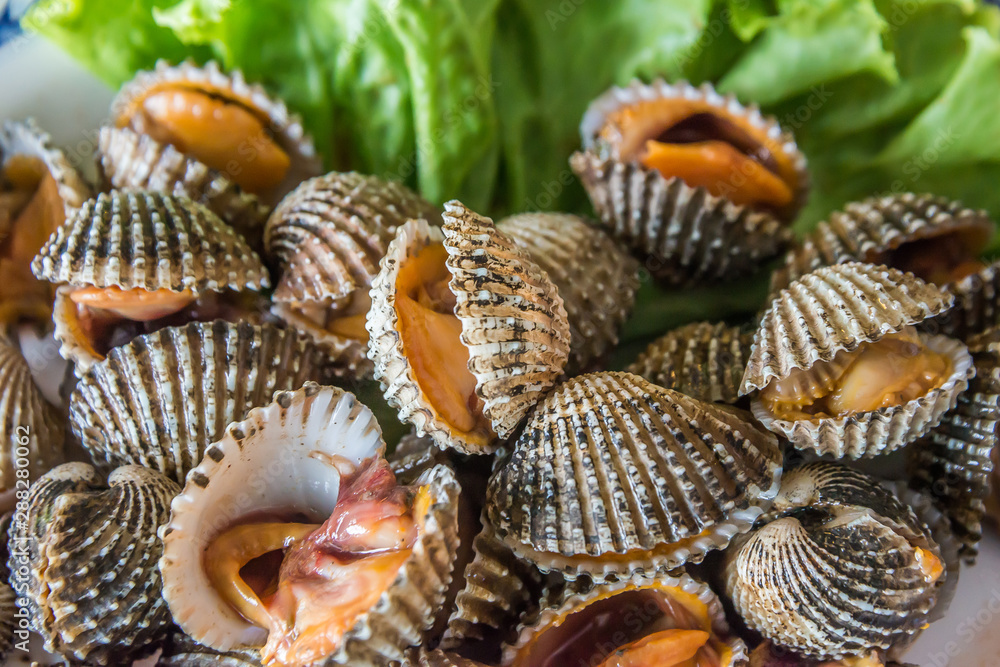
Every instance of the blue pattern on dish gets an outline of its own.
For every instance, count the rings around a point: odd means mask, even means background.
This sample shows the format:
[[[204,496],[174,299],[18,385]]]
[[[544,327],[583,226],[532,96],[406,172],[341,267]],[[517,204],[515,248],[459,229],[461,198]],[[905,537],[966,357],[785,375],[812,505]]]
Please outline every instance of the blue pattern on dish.
[[[20,19],[35,0],[0,0],[0,46],[22,33],[19,24]]]

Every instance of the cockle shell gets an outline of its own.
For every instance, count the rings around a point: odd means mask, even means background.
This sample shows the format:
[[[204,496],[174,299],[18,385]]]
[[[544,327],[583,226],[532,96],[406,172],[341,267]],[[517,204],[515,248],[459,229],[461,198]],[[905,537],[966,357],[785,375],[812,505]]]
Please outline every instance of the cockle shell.
[[[234,324],[218,319],[210,323],[195,322],[138,337],[125,346],[113,349],[105,360],[93,365],[81,378],[70,400],[70,425],[76,437],[98,465],[114,467],[127,464],[145,465],[183,484],[187,473],[201,462],[206,447],[221,438],[230,423],[244,419],[251,408],[269,404],[276,392],[297,389],[306,382],[319,380],[323,373],[323,355],[305,336],[270,325]]]
[[[316,453],[342,457],[355,464],[384,453],[385,445],[375,418],[353,395],[338,389],[308,384],[297,392],[280,392],[269,406],[252,409],[245,420],[230,425],[222,439],[209,447],[201,464],[189,473],[183,492],[173,501],[171,521],[160,531],[165,550],[159,566],[164,578],[164,596],[178,625],[194,640],[221,651],[262,645],[268,632],[247,622],[214,591],[201,564],[201,551],[221,530],[257,510],[285,507],[311,507],[321,514],[330,514],[337,500],[341,473]],[[422,643],[451,581],[454,554],[457,548],[457,506],[459,489],[450,468],[438,465],[424,473],[415,483],[430,488],[431,503],[412,553],[393,582],[372,609],[362,614],[344,637],[339,650],[323,664],[384,665],[402,659],[406,648]]]
[[[565,624],[572,615],[620,596],[630,596],[622,601],[624,608],[615,617],[615,622],[605,626],[610,636],[602,636],[602,627],[573,637],[574,643],[592,647],[593,657],[586,664],[594,664],[597,657],[607,658],[614,649],[639,637],[629,638],[656,614],[663,613],[660,607],[650,609],[651,597],[642,602],[638,596],[665,596],[671,609],[681,609],[693,618],[692,628],[683,623],[676,624],[682,629],[697,629],[710,632],[720,646],[721,667],[741,667],[746,665],[747,656],[746,647],[742,641],[730,633],[720,601],[707,585],[697,581],[681,570],[669,573],[653,572],[614,583],[596,584],[586,582],[570,585],[535,612],[526,616],[517,629],[517,641],[504,646],[501,666],[512,667],[525,664],[526,653],[545,633]],[[536,661],[529,664],[540,665],[539,656],[533,656]]]
[[[600,359],[617,345],[621,327],[632,311],[639,283],[638,263],[606,233],[579,216],[559,213],[524,213],[502,219],[497,224],[497,229],[510,237],[547,273],[557,287],[567,312],[571,333],[571,369],[585,369],[593,361]]]
[[[852,262],[824,267],[802,277],[780,293],[771,302],[756,333],[740,391],[742,396],[765,387],[769,382],[787,377],[795,369],[808,369],[818,362],[830,362],[839,351],[854,349],[944,312],[953,302],[952,296],[908,273],[894,269]],[[907,403],[842,417],[792,421],[777,419],[759,399],[752,401],[753,414],[764,426],[786,437],[798,448],[841,457],[858,458],[889,452],[923,435],[953,407],[973,372],[972,361],[961,342],[941,336],[920,336],[925,345],[953,360],[953,372],[944,384]]]
[[[189,637],[178,631],[171,638],[170,646],[166,649],[157,662],[157,667],[262,667],[261,659],[259,650],[250,648],[221,652],[199,644]]]
[[[400,227],[381,264],[371,292],[373,302],[366,325],[370,335],[369,356],[375,363],[375,376],[381,383],[388,403],[399,410],[400,421],[413,424],[419,434],[430,434],[441,447],[451,447],[468,453],[489,453],[497,447],[493,442],[484,448],[466,441],[445,422],[422,393],[402,344],[395,304],[399,267],[429,245],[443,241],[449,255],[447,265],[452,277],[449,287],[457,297],[455,312],[462,324],[462,341],[470,352],[469,368],[477,380],[476,392],[485,405],[483,411],[500,439],[510,436],[533,405],[557,382],[568,360],[570,330],[563,302],[550,278],[508,237],[497,230],[489,218],[482,217],[455,201],[445,204],[443,234],[423,220],[410,221]]]
[[[91,189],[83,177],[62,151],[54,146],[50,135],[39,128],[33,118],[20,122],[4,121],[0,126],[0,165],[16,155],[25,155],[41,159],[56,182],[59,194],[65,205],[67,217],[91,196]]]
[[[722,323],[701,322],[686,325],[669,332],[652,343],[626,370],[662,387],[675,390],[702,401],[735,404],[739,399],[739,389],[749,356],[753,335],[739,327],[732,327]]]
[[[468,659],[454,653],[449,653],[438,649],[432,650],[422,648],[420,649],[411,651],[403,663],[403,667],[489,667],[483,663]]]
[[[106,481],[88,464],[66,463],[51,470],[33,483],[28,497],[26,522],[13,524],[12,544],[26,545],[30,561],[27,590],[32,628],[44,637],[46,649],[86,663],[120,664],[126,656],[139,651],[166,632],[171,616],[161,596],[160,575],[156,563],[162,549],[155,531],[168,520],[170,501],[180,488],[158,472],[138,466],[126,466],[113,471]]]
[[[809,185],[805,159],[791,135],[782,131],[773,118],[763,116],[756,106],[743,107],[733,96],[721,96],[708,83],[696,88],[685,82],[670,83],[658,79],[647,85],[635,80],[624,88],[614,87],[590,104],[581,124],[584,151],[572,155],[570,166],[583,183],[598,216],[614,235],[647,260],[646,267],[660,280],[674,285],[697,284],[753,273],[766,260],[778,254],[793,239],[789,227],[772,213],[735,204],[726,198],[711,195],[705,187],[691,187],[678,178],[667,179],[657,170],[647,168],[637,162],[623,162],[611,147],[603,145],[597,136],[609,115],[625,107],[648,100],[676,98],[702,101],[726,114],[739,117],[780,143],[783,151],[792,158],[798,177],[796,199],[788,218],[804,204]]]
[[[291,164],[284,181],[271,191],[260,195],[265,204],[272,206],[301,181],[319,174],[322,167],[311,138],[305,132],[300,118],[290,112],[283,102],[270,96],[259,84],[248,83],[241,71],[223,72],[214,60],[200,66],[189,60],[176,66],[160,59],[153,70],[138,72],[134,78],[122,86],[111,105],[111,117],[119,124],[130,116],[135,105],[151,90],[173,85],[209,93],[214,96],[235,101],[267,118],[266,130],[290,158]],[[133,178],[130,172],[134,170],[142,172],[152,168],[166,169],[169,165],[135,163],[130,165],[121,161],[119,156],[112,153],[103,153],[102,160],[114,165],[114,171],[126,182]],[[179,176],[204,167],[189,157],[185,157],[185,162],[177,164],[172,171]],[[215,172],[211,181],[217,187],[224,183],[225,173]]]
[[[9,553],[8,548],[8,532],[13,514],[8,514],[0,518],[0,661],[4,661],[13,644],[13,638],[16,620],[16,594],[11,584],[10,571],[8,564]]]
[[[952,529],[962,544],[962,556],[970,565],[975,562],[982,533],[981,523],[985,510],[984,502],[990,492],[990,476],[995,468],[990,456],[996,446],[998,422],[1000,418],[1000,328],[992,327],[982,334],[972,337],[968,342],[977,374],[969,381],[969,389],[959,396],[956,407],[946,414],[940,424],[905,450],[911,487],[934,498],[950,520]]]
[[[867,475],[834,463],[814,463],[787,472],[771,512],[754,532],[732,544],[727,555],[726,590],[746,624],[774,642],[812,657],[837,657],[904,643],[927,623],[945,579],[939,549],[913,512]],[[941,568],[936,579],[932,574],[935,564]]]
[[[0,513],[14,508],[17,479],[21,479],[24,486],[64,460],[64,418],[44,397],[34,381],[28,364],[16,345],[4,336],[0,335]]]
[[[725,547],[736,534],[747,531],[777,492],[783,455],[774,436],[751,423],[742,413],[701,402],[627,373],[597,373],[568,380],[551,392],[533,413],[512,454],[489,481],[487,514],[501,539],[521,557],[532,561],[544,571],[557,570],[572,578],[584,573],[598,580],[701,560],[707,551]]]

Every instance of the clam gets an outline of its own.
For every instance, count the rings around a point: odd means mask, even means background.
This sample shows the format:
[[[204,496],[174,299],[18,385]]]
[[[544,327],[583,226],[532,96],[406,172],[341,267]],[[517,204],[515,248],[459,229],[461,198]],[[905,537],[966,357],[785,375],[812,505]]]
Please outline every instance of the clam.
[[[546,665],[585,665],[597,667],[622,667],[633,665],[728,667],[746,664],[746,648],[740,639],[730,634],[720,602],[708,587],[683,573],[651,573],[647,576],[637,576],[615,583],[569,586],[553,601],[525,619],[519,627],[517,641],[504,647],[502,667],[540,667]]]
[[[798,280],[774,297],[756,333],[740,391],[742,396],[758,391],[751,404],[755,416],[763,425],[788,439],[797,448],[840,457],[861,458],[892,451],[927,433],[956,403],[974,369],[965,345],[954,339],[915,332],[913,327],[947,310],[954,298],[911,274],[889,268],[852,262],[821,268]]]
[[[783,647],[774,645],[771,641],[765,641],[750,653],[749,667],[887,667],[882,651],[872,650],[860,655],[847,657],[836,660],[812,659],[805,658]],[[893,665],[897,663],[887,663]]]
[[[749,356],[753,335],[738,327],[732,327],[722,323],[699,322],[680,327],[655,340],[626,370],[662,387],[672,389],[703,401],[735,404],[739,399],[739,389]]]
[[[28,495],[25,522],[15,522],[11,534],[11,547],[24,548],[30,560],[25,593],[32,629],[44,637],[46,650],[89,664],[119,664],[165,634],[171,618],[161,594],[161,582],[157,564],[161,549],[156,529],[169,518],[170,501],[178,491],[178,485],[152,470],[137,466],[124,466],[113,471],[106,481],[88,464],[68,463],[56,467],[34,482]]]
[[[112,191],[89,200],[51,236],[31,264],[36,277],[61,285],[57,292],[54,316],[55,338],[61,343],[60,354],[75,362],[78,374],[106,357],[108,352],[141,334],[194,321],[260,319],[256,291],[270,285],[265,267],[244,240],[207,209],[186,198],[151,192]]]
[[[123,346],[111,350],[107,358],[91,366],[81,377],[69,402],[70,428],[96,464],[112,468],[132,463],[153,468],[183,485],[187,473],[201,462],[206,448],[222,437],[228,424],[244,419],[251,408],[269,404],[276,392],[296,389],[323,376],[322,354],[305,336],[270,325],[236,324],[220,320],[209,323],[193,322],[181,327],[169,327],[137,338]]]
[[[724,548],[736,534],[747,531],[777,492],[782,456],[776,437],[751,423],[748,414],[696,400],[627,373],[597,373],[573,378],[558,386],[537,406],[510,456],[491,478],[487,492],[487,514],[499,537],[520,557],[528,559],[544,571],[560,571],[571,579],[585,573],[598,580],[701,560],[709,550]]]
[[[790,134],[783,132],[773,118],[763,116],[756,106],[744,107],[732,96],[721,96],[708,83],[696,88],[685,82],[669,83],[659,79],[648,85],[635,81],[623,88],[614,87],[590,104],[581,124],[584,151],[573,154],[569,164],[580,178],[602,223],[618,238],[647,260],[646,266],[660,280],[673,284],[698,284],[752,273],[766,260],[778,254],[792,238],[788,224],[804,203],[809,186],[804,158]]]
[[[905,450],[911,487],[934,498],[949,518],[955,535],[962,543],[962,555],[969,564],[974,564],[982,534],[981,523],[985,510],[984,502],[990,493],[990,476],[995,468],[991,456],[996,447],[1000,402],[1000,328],[994,327],[967,340],[977,374],[969,381],[969,389],[959,396],[956,407],[944,415],[940,424]]]
[[[751,627],[775,643],[814,658],[840,658],[877,649],[890,649],[905,643],[929,621],[947,576],[941,551],[914,513],[871,477],[836,463],[814,463],[786,472],[772,511],[752,533],[734,543],[727,553],[726,590],[741,618]]]
[[[383,456],[385,446],[373,416],[352,394],[308,383],[302,390],[279,393],[271,405],[251,410],[246,419],[230,426],[221,440],[209,447],[201,464],[189,473],[183,492],[173,501],[171,521],[160,532],[165,551],[160,562],[165,596],[175,621],[190,638],[217,651],[261,647],[263,664],[339,664],[384,666],[403,657],[405,649],[422,643],[450,583],[457,542],[457,484],[449,467],[439,465],[425,472],[409,487],[398,486]]]
[[[34,381],[28,364],[16,345],[4,336],[0,336],[0,514],[14,508],[17,489],[28,489],[28,484],[64,460],[64,418],[44,397]]]
[[[31,119],[21,123],[5,121],[0,126],[0,325],[9,325],[23,320],[46,323],[51,318],[53,294],[50,286],[35,279],[30,270],[30,262],[48,237],[89,195],[89,188],[62,152],[52,145],[50,136],[42,131]]]
[[[412,652],[404,663],[404,667],[489,667],[483,663],[468,659],[454,653],[450,653],[438,649],[430,650],[423,648]]]
[[[8,565],[8,530],[11,522],[12,514],[0,517],[0,662],[3,662],[13,645],[16,616],[16,594],[12,586],[10,569]]]
[[[557,213],[524,213],[502,219],[497,224],[497,229],[511,238],[547,273],[557,287],[565,305],[571,332],[570,369],[584,369],[610,352],[618,343],[620,329],[631,312],[639,283],[637,262],[603,231],[579,216]]]
[[[371,363],[366,357],[368,337],[364,322],[371,303],[368,292],[381,260],[400,225],[410,218],[439,219],[440,211],[401,184],[362,174],[333,172],[304,182],[284,199],[268,219],[265,235],[266,250],[281,267],[281,276],[273,296],[275,313],[290,324],[313,337],[341,358],[350,358],[352,375],[371,374]]]
[[[249,648],[223,652],[217,651],[196,642],[181,632],[176,632],[171,639],[170,645],[166,648],[156,663],[158,667],[262,667],[261,659],[259,650]]]
[[[368,315],[369,354],[388,403],[399,410],[400,421],[414,425],[419,435],[431,435],[441,448],[450,447],[468,453],[490,453],[498,447],[498,438],[510,437],[532,406],[558,381],[568,360],[570,332],[563,301],[551,279],[509,237],[497,230],[491,220],[476,214],[455,201],[445,204],[443,232],[422,220],[412,220],[400,227],[386,254],[371,289],[372,305]]]
[[[159,143],[158,150],[147,149],[137,154],[150,160],[129,160],[137,153],[132,150],[101,152],[102,169],[116,187],[138,186],[145,189],[150,187],[149,174],[156,174],[162,180],[172,176],[172,192],[179,191],[196,199],[231,190],[230,182],[272,206],[301,181],[320,174],[321,166],[311,139],[305,134],[300,119],[289,112],[284,103],[269,96],[260,85],[248,83],[239,70],[224,73],[215,61],[199,66],[189,61],[174,67],[161,59],[153,70],[140,72],[118,92],[111,105],[112,133],[130,130],[151,145]],[[207,166],[211,175],[191,182],[187,174],[202,172]],[[123,146],[130,143],[123,139],[116,142]]]

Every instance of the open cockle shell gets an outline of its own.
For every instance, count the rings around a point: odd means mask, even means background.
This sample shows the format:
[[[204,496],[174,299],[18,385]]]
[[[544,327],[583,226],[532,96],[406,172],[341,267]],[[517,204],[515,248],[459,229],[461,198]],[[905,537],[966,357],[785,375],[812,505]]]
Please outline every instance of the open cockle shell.
[[[30,562],[26,595],[33,629],[44,637],[46,649],[91,664],[120,664],[166,632],[171,615],[160,594],[161,582],[157,562],[162,548],[156,530],[169,518],[170,502],[180,487],[155,471],[137,466],[126,466],[113,471],[106,482],[90,465],[70,462],[57,467],[34,482],[28,495],[26,523],[15,523],[11,543],[26,546]]]
[[[747,531],[777,492],[783,458],[776,438],[733,410],[721,408],[654,385],[629,373],[598,373],[570,379],[548,395],[534,411],[511,456],[490,479],[487,502],[488,518],[505,544],[546,571],[558,570],[571,579],[585,573],[598,580],[701,560],[709,550],[724,548],[738,533]]]
[[[953,302],[952,296],[908,273],[889,268],[852,262],[821,268],[793,283],[772,300],[756,333],[740,391],[742,396],[761,389],[771,382],[784,379],[797,369],[808,369],[819,362],[830,362],[840,351],[851,351],[866,343],[872,343],[947,310]],[[764,426],[786,437],[798,448],[841,457],[860,458],[891,451],[923,435],[952,408],[974,370],[965,346],[953,339],[920,334],[921,343],[950,360],[952,373],[941,385],[908,402],[836,418],[785,420],[777,418],[758,397],[752,401],[753,414]]]
[[[430,434],[441,447],[452,447],[468,453],[490,453],[498,444],[473,442],[451,427],[424,395],[402,342],[396,303],[397,283],[401,267],[430,245],[443,242],[448,254],[447,268],[452,278],[448,288],[458,298],[454,311],[462,326],[461,340],[470,355],[468,367],[476,379],[475,392],[484,404],[483,412],[500,438],[509,437],[528,411],[559,379],[568,360],[570,330],[563,302],[550,278],[508,237],[497,230],[490,219],[475,214],[457,202],[449,202],[444,215],[444,234],[423,220],[410,221],[400,227],[384,258],[371,292],[372,304],[366,325],[370,335],[369,356],[375,363],[375,373],[391,406],[398,408],[400,421],[413,424],[419,434]]]
[[[730,327],[723,323],[700,322],[683,326],[671,331],[654,341],[626,370],[662,387],[675,390],[703,401],[735,404],[739,399],[739,390],[752,343],[753,334],[738,327]]]
[[[64,419],[57,409],[46,401],[33,379],[29,365],[16,345],[5,336],[0,335],[0,513],[13,508],[15,503],[15,488],[18,470],[24,470],[22,479],[29,482],[38,478],[54,466],[64,460]]]
[[[815,463],[787,472],[772,512],[763,525],[731,546],[727,556],[726,589],[737,610],[748,625],[776,643],[810,656],[836,658],[877,648],[887,649],[909,641],[910,636],[925,626],[946,580],[944,561],[928,530],[910,510],[868,476],[834,463]]]
[[[4,121],[0,127],[0,165],[14,156],[23,155],[40,159],[56,182],[59,194],[65,206],[67,217],[91,196],[91,189],[81,174],[70,162],[64,153],[53,145],[50,135],[39,128],[33,118],[20,122]]]
[[[81,378],[70,400],[70,424],[74,433],[95,462],[113,467],[130,463],[154,468],[183,484],[188,472],[201,462],[206,447],[220,438],[229,424],[244,419],[250,408],[267,405],[277,391],[293,390],[322,377],[324,360],[320,351],[305,336],[270,325],[235,324],[220,320],[209,323],[196,322],[138,337],[125,346],[113,349],[105,360],[93,365]]]
[[[571,333],[571,368],[584,369],[592,362],[601,358],[617,345],[620,329],[631,312],[639,284],[638,263],[606,233],[579,216],[559,213],[524,213],[501,219],[496,228],[513,239],[549,276],[557,287],[567,312]]]
[[[319,174],[322,167],[311,138],[305,132],[300,118],[290,112],[283,102],[272,97],[260,85],[248,83],[240,70],[223,73],[217,62],[211,61],[202,66],[189,61],[174,66],[160,59],[153,70],[139,72],[133,79],[122,86],[111,105],[111,117],[118,126],[125,126],[149,93],[167,89],[179,89],[203,92],[213,97],[236,103],[249,110],[262,119],[265,130],[290,159],[290,166],[283,182],[272,190],[260,195],[266,204],[273,205],[302,181]],[[116,171],[126,179],[130,178],[125,165],[117,162],[118,155],[106,154],[101,157],[116,163]],[[246,139],[248,152],[257,150],[253,143],[256,138]],[[132,168],[139,170],[150,169],[149,165],[135,163]],[[183,168],[186,172],[199,166],[186,164]],[[214,180],[227,177],[225,173],[219,171]],[[198,161],[188,158],[192,163]]]
[[[673,614],[682,610],[687,622],[678,620],[675,627],[708,631],[715,641],[720,659],[719,667],[745,667],[747,658],[746,647],[740,639],[730,633],[720,601],[707,585],[697,581],[682,571],[669,572],[651,572],[644,576],[635,576],[616,583],[567,585],[561,593],[544,602],[540,609],[524,617],[517,629],[517,641],[504,646],[502,663],[503,667],[518,667],[522,665],[542,665],[541,656],[528,654],[547,631],[557,630],[575,615],[584,612],[590,607],[608,603],[618,597],[623,607],[615,612],[607,610],[614,622],[594,625],[571,638],[574,644],[582,644],[593,654],[589,660],[581,660],[580,664],[594,665],[598,656],[605,660],[614,651],[633,639],[628,639],[664,612],[656,601],[660,595]],[[576,661],[557,664],[577,665]]]
[[[756,106],[744,107],[732,96],[721,96],[708,83],[696,88],[685,82],[669,83],[659,80],[647,85],[635,80],[624,88],[614,87],[590,104],[581,124],[584,151],[572,155],[570,164],[587,191],[598,217],[621,240],[646,259],[646,266],[657,278],[671,284],[697,284],[752,273],[767,259],[776,255],[793,239],[787,224],[771,211],[736,204],[725,197],[712,195],[705,187],[691,187],[679,178],[666,179],[657,169],[645,168],[640,162],[623,160],[616,148],[600,135],[610,115],[630,106],[657,100],[670,99],[681,100],[738,120],[769,138],[789,159],[796,174],[795,200],[780,217],[790,219],[804,203],[810,185],[804,157],[789,134],[784,133],[773,118],[763,116]],[[733,184],[743,175],[735,172]]]
[[[213,589],[201,564],[201,552],[219,533],[254,511],[286,507],[307,507],[324,516],[332,512],[339,494],[340,472],[323,459],[334,455],[356,464],[385,452],[381,432],[370,411],[349,394],[338,389],[309,384],[299,391],[279,393],[272,405],[251,410],[246,420],[231,425],[222,439],[208,448],[204,461],[188,475],[186,487],[173,503],[170,523],[161,530],[165,551],[160,566],[164,579],[164,596],[178,625],[195,640],[220,651],[263,644],[268,632],[249,623]],[[370,610],[362,614],[343,638],[339,650],[323,664],[386,665],[401,659],[406,648],[420,644],[442,602],[451,580],[454,554],[457,547],[457,506],[459,489],[450,468],[438,465],[424,473],[415,483],[430,490],[429,510],[420,522],[421,529],[412,553],[388,589]]]

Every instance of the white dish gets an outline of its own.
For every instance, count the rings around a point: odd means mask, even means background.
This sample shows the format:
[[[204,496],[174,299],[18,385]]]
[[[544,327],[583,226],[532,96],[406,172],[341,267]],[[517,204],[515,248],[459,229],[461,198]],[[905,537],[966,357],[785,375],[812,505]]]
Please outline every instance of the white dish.
[[[37,37],[20,37],[0,47],[0,119],[18,119],[33,115],[76,164],[90,166],[96,140],[96,129],[106,118],[112,91],[60,51]],[[975,567],[963,569],[953,605],[945,618],[931,625],[906,655],[907,661],[920,667],[1000,667],[1000,538],[991,531],[983,541],[979,563]],[[7,665],[29,665],[26,655],[16,653]],[[46,378],[57,384],[62,376]]]

